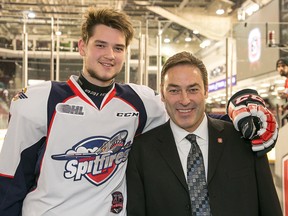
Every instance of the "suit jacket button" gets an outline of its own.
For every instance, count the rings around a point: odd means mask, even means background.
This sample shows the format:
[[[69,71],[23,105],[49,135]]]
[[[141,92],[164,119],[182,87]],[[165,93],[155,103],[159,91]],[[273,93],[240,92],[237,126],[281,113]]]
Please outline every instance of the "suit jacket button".
[[[185,206],[186,210],[190,210],[190,205],[188,204]]]

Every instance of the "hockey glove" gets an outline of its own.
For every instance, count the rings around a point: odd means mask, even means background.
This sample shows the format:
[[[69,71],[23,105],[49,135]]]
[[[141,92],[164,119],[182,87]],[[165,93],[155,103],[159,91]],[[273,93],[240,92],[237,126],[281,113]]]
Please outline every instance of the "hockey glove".
[[[232,96],[228,102],[227,107],[227,113],[232,121],[236,130],[240,131],[245,139],[251,139],[252,149],[259,156],[263,155],[268,152],[274,147],[278,137],[278,125],[276,120],[273,114],[266,108],[264,100],[259,96],[257,91],[250,89],[245,89],[236,93]]]

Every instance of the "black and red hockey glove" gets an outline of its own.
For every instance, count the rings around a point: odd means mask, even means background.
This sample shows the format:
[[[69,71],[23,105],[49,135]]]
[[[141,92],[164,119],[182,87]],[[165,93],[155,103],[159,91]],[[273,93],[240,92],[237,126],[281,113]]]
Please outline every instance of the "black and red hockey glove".
[[[232,121],[236,130],[240,131],[245,139],[251,140],[252,150],[259,156],[263,155],[270,151],[275,145],[278,137],[278,125],[275,117],[266,107],[264,100],[259,96],[257,91],[250,89],[246,89],[239,91],[232,96],[228,102],[227,107],[227,113]]]

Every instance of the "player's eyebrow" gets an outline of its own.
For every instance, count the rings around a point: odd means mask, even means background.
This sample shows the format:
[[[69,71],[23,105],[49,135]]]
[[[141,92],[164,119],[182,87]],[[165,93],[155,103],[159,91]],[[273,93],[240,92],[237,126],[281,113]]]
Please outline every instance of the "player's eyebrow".
[[[107,45],[108,43],[108,42],[101,40],[95,40],[94,43],[98,43]],[[114,44],[113,46],[122,47],[120,48],[125,48],[125,44]]]

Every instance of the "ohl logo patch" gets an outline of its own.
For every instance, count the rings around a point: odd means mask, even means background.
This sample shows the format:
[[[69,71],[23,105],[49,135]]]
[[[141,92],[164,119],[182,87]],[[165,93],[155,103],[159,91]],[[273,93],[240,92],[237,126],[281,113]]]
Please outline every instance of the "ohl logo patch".
[[[118,168],[120,164],[126,161],[128,157],[128,154],[131,148],[131,141],[126,143],[126,140],[128,133],[125,129],[115,134],[111,138],[100,136],[90,137],[81,141],[75,145],[70,149],[63,154],[51,155],[52,159],[57,160],[67,160],[65,167],[64,176],[67,179],[72,179],[75,181],[80,181],[84,177],[93,184],[98,186],[104,183],[111,178]]]

